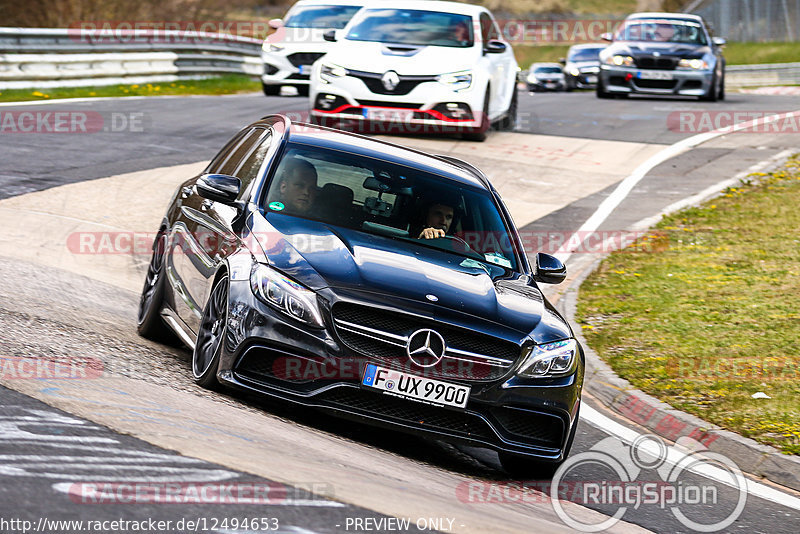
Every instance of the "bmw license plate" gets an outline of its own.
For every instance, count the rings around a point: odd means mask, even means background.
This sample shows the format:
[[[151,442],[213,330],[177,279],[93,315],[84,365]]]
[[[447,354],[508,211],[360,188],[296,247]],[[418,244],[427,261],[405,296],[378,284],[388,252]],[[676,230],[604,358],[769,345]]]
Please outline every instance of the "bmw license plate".
[[[597,76],[595,75],[587,75],[586,78],[586,83],[592,84],[597,83]]]
[[[412,110],[401,109],[373,108],[364,108],[363,112],[366,119],[378,121],[401,122],[405,122],[410,121],[413,117],[414,111]]]
[[[362,385],[372,389],[377,389],[392,395],[433,405],[465,408],[471,387],[459,385],[406,373],[377,366],[373,364],[366,364]]]
[[[299,68],[299,73],[302,74],[310,74],[311,72],[312,66],[310,65],[301,65],[297,68]]]
[[[638,78],[642,79],[659,80],[673,80],[673,74],[669,72],[659,71],[638,71]]]

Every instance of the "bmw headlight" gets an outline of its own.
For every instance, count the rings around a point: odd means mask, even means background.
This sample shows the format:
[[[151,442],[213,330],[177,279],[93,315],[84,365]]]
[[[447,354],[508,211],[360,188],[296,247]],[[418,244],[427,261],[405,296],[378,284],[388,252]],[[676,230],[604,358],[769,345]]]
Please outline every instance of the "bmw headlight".
[[[681,59],[678,63],[678,69],[701,70],[707,70],[709,67],[708,63],[702,59]]]
[[[618,66],[634,66],[634,59],[630,56],[617,55],[608,56],[604,61],[606,64]]]
[[[252,290],[258,298],[275,309],[295,319],[315,327],[325,327],[317,304],[315,293],[265,265],[259,263],[251,272],[250,281]]]
[[[348,72],[345,68],[335,65],[322,63],[320,67],[320,77],[325,81],[330,81],[330,80],[347,76]]]
[[[460,71],[458,72],[443,74],[436,77],[436,80],[446,86],[455,91],[463,90],[469,88],[472,82],[472,71]]]
[[[575,338],[561,341],[534,346],[517,372],[518,375],[528,377],[552,377],[568,375],[575,371],[578,348]]]

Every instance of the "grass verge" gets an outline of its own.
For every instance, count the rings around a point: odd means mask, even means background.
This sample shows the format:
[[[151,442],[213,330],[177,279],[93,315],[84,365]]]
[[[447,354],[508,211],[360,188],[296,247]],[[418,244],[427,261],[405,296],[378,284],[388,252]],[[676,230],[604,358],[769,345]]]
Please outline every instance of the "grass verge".
[[[800,157],[793,156],[784,169],[768,174],[758,173],[756,179],[730,189],[708,203],[664,218],[650,233],[631,248],[610,255],[581,287],[577,318],[589,344],[620,375],[640,389],[688,413],[791,454],[800,454],[800,232]],[[759,391],[770,398],[753,398]]]
[[[208,79],[184,80],[166,83],[101,86],[66,88],[0,90],[0,102],[7,102],[69,98],[101,97],[142,96],[167,95],[213,95],[230,94],[246,92],[261,91],[261,82],[242,75],[227,75]]]

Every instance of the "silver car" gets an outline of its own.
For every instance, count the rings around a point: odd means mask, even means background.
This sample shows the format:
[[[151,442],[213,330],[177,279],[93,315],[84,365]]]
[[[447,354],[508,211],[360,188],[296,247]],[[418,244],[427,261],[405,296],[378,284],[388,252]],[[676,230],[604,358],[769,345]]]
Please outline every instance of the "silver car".
[[[613,42],[599,54],[601,66],[596,91],[598,97],[603,98],[639,93],[658,95],[672,95],[695,96],[703,100],[714,101],[724,99],[725,60],[721,52],[726,40],[712,36],[702,18],[695,15],[664,13],[639,13],[628,16],[614,35],[606,34],[602,37]]]

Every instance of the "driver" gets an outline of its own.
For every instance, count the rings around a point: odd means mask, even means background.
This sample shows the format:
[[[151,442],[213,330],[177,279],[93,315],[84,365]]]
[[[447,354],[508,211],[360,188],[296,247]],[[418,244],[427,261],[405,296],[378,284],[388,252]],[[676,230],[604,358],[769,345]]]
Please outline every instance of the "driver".
[[[453,222],[455,213],[454,207],[441,201],[436,201],[428,206],[423,219],[423,228],[418,237],[420,239],[433,239],[445,237]]]
[[[306,160],[297,158],[286,161],[280,177],[279,188],[279,196],[289,213],[301,215],[309,214],[315,201],[317,192],[317,171],[313,164]]]

